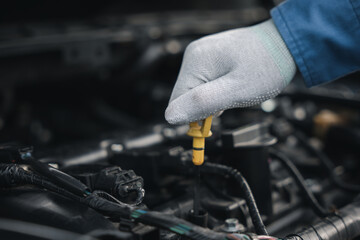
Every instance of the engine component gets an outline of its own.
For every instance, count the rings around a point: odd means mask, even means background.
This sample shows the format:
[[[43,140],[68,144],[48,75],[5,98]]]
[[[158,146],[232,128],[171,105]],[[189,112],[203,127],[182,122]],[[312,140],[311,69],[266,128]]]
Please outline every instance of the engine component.
[[[123,170],[119,167],[109,167],[96,172],[97,173],[89,173],[83,172],[80,174],[71,175],[75,176],[83,182],[92,190],[102,190],[125,202],[131,202],[131,193],[135,193],[135,198],[132,202],[136,205],[140,204],[144,198],[145,192],[143,188],[143,179],[135,174],[133,170]]]
[[[268,161],[269,157],[268,152],[268,147],[274,145],[277,141],[276,137],[269,134],[268,124],[264,123],[257,123],[245,126],[241,128],[229,131],[224,131],[222,135],[222,144],[225,149],[225,156],[229,165],[242,172],[248,181],[251,188],[254,192],[255,197],[259,206],[260,211],[264,214],[271,215],[272,211],[270,175],[270,171]]]

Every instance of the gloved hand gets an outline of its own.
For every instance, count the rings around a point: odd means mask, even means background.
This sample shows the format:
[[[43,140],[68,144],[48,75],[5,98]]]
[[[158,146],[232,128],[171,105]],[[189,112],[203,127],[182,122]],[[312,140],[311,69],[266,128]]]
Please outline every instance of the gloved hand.
[[[236,29],[204,37],[191,43],[186,49],[180,72],[165,113],[166,120],[172,124],[182,124],[203,119],[220,111],[232,108],[253,106],[273,97],[280,93],[294,77],[296,70],[296,65],[289,51],[281,37],[272,20],[271,19],[255,26]]]

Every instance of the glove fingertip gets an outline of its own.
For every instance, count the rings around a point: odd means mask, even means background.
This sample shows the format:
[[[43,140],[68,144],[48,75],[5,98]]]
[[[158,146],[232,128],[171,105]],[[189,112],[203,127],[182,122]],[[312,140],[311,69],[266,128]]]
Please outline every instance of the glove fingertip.
[[[173,125],[177,125],[181,124],[186,123],[186,116],[184,116],[180,111],[174,110],[176,109],[171,102],[165,111],[165,118],[168,123]]]

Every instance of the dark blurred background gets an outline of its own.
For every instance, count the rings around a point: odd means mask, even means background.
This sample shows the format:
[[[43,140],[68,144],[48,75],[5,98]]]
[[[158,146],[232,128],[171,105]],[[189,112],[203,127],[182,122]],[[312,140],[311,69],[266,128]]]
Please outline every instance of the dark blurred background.
[[[188,1],[84,1],[3,1],[0,12],[0,141],[18,141],[38,146],[48,146],[56,144],[96,138],[115,130],[133,129],[143,125],[164,122],[163,114],[180,66],[183,52],[189,42],[202,36],[228,29],[255,24],[269,17],[269,10],[274,4],[269,0],[246,0],[212,1],[206,0]]]
[[[107,135],[156,123],[165,123],[164,112],[181,63],[183,51],[190,42],[205,35],[229,29],[252,25],[269,18],[269,10],[280,1],[264,0],[238,0],[220,1],[214,0],[150,1],[6,1],[2,3],[0,10],[0,142],[16,141],[45,147],[103,137]],[[324,91],[332,96],[351,97],[357,96],[356,88],[345,85],[331,89],[343,91],[339,93]]]
[[[0,12],[1,14],[0,21],[5,22],[25,23],[22,21],[67,20],[89,20],[111,15],[119,17],[119,15],[142,13],[170,11],[199,10],[209,10],[232,9],[236,9],[248,7],[264,7],[269,8],[275,3],[271,0],[229,0],[225,1],[205,0],[198,0],[194,1],[188,0],[179,1],[171,0],[163,1],[165,0],[149,1],[142,0],[140,1],[116,1],[112,0],[96,1],[86,1],[82,0],[74,1],[48,1],[44,0],[26,1],[8,1],[3,3]]]

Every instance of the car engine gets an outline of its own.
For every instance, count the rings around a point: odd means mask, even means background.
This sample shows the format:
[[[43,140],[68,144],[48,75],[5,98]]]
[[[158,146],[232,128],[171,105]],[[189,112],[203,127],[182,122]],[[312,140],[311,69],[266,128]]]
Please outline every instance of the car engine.
[[[31,3],[7,2],[1,11],[0,40],[0,239],[78,239],[127,240],[228,239],[351,240],[360,236],[360,74],[357,72],[328,84],[308,89],[299,74],[279,96],[254,107],[228,110],[213,119],[211,137],[206,138],[205,162],[200,168],[192,165],[192,138],[187,135],[189,125],[168,125],[164,118],[164,112],[179,70],[185,48],[192,41],[205,35],[234,28],[253,25],[269,18],[269,9],[279,1],[230,1],[222,3],[198,0],[180,2],[170,1],[119,3],[115,1],[96,2],[88,1],[53,3],[37,1]]]

